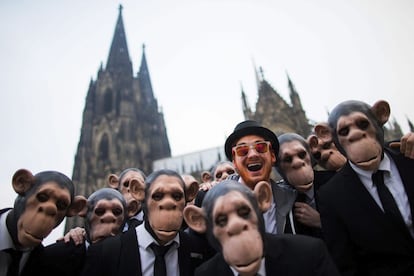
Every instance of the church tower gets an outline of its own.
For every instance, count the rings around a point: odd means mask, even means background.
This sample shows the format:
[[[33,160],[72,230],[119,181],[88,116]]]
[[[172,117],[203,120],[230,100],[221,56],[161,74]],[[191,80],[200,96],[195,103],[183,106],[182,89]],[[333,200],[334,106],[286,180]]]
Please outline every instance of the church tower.
[[[277,135],[289,132],[294,132],[306,137],[310,134],[311,126],[303,108],[298,94],[289,76],[288,77],[288,84],[290,92],[290,98],[291,104],[288,104],[264,77],[263,70],[260,68],[258,73],[256,69],[256,78],[258,89],[258,99],[256,103],[256,108],[254,112],[252,112],[247,101],[244,91],[242,89],[242,108],[245,119],[255,120],[272,130]]]
[[[132,63],[129,56],[122,14],[122,6],[119,6],[119,13],[111,46],[106,66],[101,65],[98,71],[96,80],[91,79],[87,93],[83,116],[80,138],[75,158],[72,178],[78,193],[87,196],[98,189],[107,186],[107,178],[109,174],[114,173],[118,174],[123,170],[130,167],[139,168],[147,174],[152,171],[152,164],[154,160],[171,156],[170,148],[163,114],[160,110],[153,92],[145,52],[145,45],[143,49],[139,71],[134,77]],[[82,225],[81,220],[76,218],[69,218],[66,223],[66,231],[76,226]]]

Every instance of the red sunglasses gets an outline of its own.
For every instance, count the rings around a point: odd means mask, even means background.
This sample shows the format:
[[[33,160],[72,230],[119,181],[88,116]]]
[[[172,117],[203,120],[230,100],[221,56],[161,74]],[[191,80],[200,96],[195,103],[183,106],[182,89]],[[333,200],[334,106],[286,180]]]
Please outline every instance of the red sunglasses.
[[[257,153],[264,153],[268,152],[271,145],[272,144],[268,141],[259,141],[261,142],[257,142],[250,144],[244,144],[238,145],[233,147],[233,155],[235,154],[240,157],[242,157],[246,156],[249,152],[251,148],[254,148]]]

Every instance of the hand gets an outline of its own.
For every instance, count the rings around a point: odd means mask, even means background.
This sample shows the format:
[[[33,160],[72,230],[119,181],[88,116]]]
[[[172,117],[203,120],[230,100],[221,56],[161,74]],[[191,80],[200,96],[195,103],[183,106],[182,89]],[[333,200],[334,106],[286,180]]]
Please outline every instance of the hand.
[[[60,240],[64,240],[65,243],[69,243],[71,239],[74,241],[75,245],[78,245],[83,243],[85,239],[86,232],[84,228],[77,227],[72,229],[65,235],[65,236],[58,239],[58,241]]]
[[[294,214],[296,219],[301,223],[308,226],[312,227],[321,228],[321,224],[320,215],[318,211],[314,209],[309,205],[305,203],[300,202],[296,202],[294,206]]]
[[[200,190],[207,191],[213,187],[214,185],[218,183],[219,182],[213,181],[209,182],[205,182],[200,185]]]
[[[406,134],[401,138],[400,142],[393,142],[389,144],[390,147],[397,150],[399,149],[401,153],[405,156],[409,158],[414,159],[414,133],[410,133],[412,132]]]

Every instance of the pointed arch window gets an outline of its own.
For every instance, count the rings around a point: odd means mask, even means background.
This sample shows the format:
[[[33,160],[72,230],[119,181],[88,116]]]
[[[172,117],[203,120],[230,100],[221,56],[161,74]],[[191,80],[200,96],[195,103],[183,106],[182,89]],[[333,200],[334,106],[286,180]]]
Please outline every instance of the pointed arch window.
[[[105,92],[104,97],[104,112],[107,113],[112,111],[112,91],[109,89],[108,88]]]
[[[98,159],[101,161],[105,161],[109,160],[109,139],[107,134],[105,133],[102,137],[102,138],[99,145]]]

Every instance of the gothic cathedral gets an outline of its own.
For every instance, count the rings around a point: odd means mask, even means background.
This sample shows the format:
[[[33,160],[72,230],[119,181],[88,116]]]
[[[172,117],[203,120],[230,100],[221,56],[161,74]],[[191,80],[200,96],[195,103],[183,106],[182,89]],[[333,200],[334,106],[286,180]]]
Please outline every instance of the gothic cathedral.
[[[138,74],[134,77],[132,63],[129,56],[122,15],[122,6],[120,6],[118,17],[106,67],[101,66],[97,74],[96,80],[91,80],[87,94],[83,115],[81,133],[75,158],[72,178],[78,193],[87,196],[98,189],[107,186],[107,176],[112,173],[118,174],[124,169],[131,167],[139,168],[147,174],[151,172],[153,161],[159,159],[171,156],[170,148],[163,115],[159,110],[158,104],[153,92],[145,54],[144,46]],[[81,218],[71,218],[66,221],[65,232],[76,226],[83,225]]]

